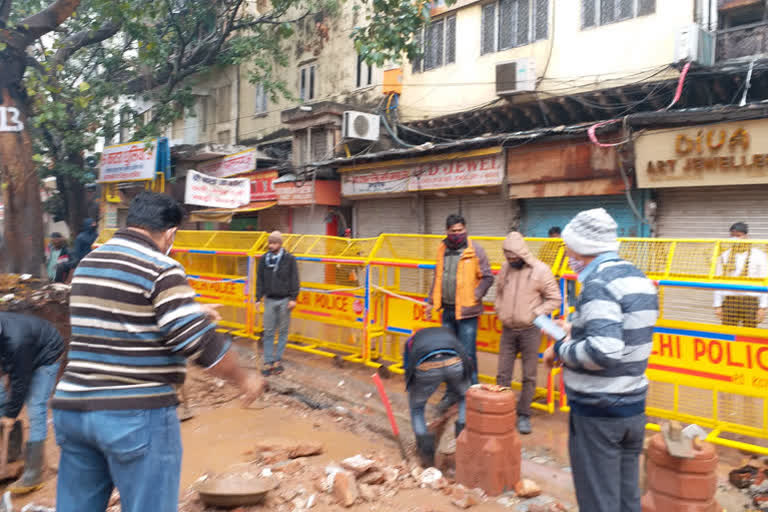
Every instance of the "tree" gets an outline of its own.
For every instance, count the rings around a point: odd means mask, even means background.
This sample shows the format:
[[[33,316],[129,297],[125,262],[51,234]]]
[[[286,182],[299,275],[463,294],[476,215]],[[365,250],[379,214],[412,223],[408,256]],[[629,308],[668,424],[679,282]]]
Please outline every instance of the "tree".
[[[294,24],[317,12],[333,14],[344,6],[343,0],[279,0],[251,2],[244,0],[55,0],[49,4],[43,0],[0,0],[0,107],[11,113],[6,124],[0,116],[0,179],[5,207],[5,254],[0,254],[7,271],[39,274],[42,268],[43,248],[42,215],[38,176],[55,175],[60,193],[57,200],[70,227],[76,228],[84,215],[83,186],[95,178],[83,167],[84,152],[92,150],[98,137],[112,138],[117,116],[121,123],[129,122],[139,138],[156,136],[193,105],[192,87],[196,78],[222,65],[247,65],[251,80],[260,82],[272,95],[290,96],[278,70],[286,62],[283,44],[293,33]],[[359,52],[372,64],[419,54],[420,49],[411,36],[428,20],[429,10],[425,3],[415,4],[393,0],[351,0],[366,12],[369,25],[352,33]],[[148,112],[141,112],[128,106],[127,98],[153,106]],[[10,125],[19,131],[2,131]]]

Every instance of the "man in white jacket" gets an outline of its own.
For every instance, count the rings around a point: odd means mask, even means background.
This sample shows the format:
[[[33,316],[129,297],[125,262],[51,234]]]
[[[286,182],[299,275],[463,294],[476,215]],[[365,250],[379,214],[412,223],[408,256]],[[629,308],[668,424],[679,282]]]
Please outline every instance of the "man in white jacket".
[[[735,240],[718,258],[716,276],[738,278],[768,278],[768,255],[753,244],[741,241],[748,237],[748,225],[742,222],[738,222],[731,226],[730,231],[731,239]],[[765,320],[768,309],[768,293],[746,291],[724,290],[715,292],[714,299],[715,314],[721,319],[723,325],[730,326],[741,326],[755,328]]]

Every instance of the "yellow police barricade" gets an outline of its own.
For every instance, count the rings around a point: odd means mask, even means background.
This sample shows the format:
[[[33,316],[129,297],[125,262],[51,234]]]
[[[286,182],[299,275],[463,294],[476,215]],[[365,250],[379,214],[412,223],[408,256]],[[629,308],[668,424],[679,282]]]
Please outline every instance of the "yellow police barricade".
[[[374,311],[377,307],[366,308],[365,280],[367,259],[377,239],[354,239],[327,236],[294,234],[284,236],[284,248],[296,256],[301,280],[301,289],[292,318],[288,347],[298,350],[328,357],[340,357],[346,360],[357,362],[363,362],[363,346],[366,333],[366,316],[369,311]],[[254,258],[254,266],[267,249],[265,240]],[[372,339],[382,334],[371,327],[367,333]],[[261,319],[256,330],[261,332]],[[256,313],[261,318],[261,310]]]
[[[383,311],[374,315],[382,320],[382,328],[385,334],[370,352],[379,355],[378,360],[368,362],[372,366],[386,364],[393,373],[403,373],[402,356],[403,343],[411,334],[420,329],[440,325],[439,312],[433,311],[431,315],[427,315],[426,299],[431,290],[438,247],[443,237],[428,235],[385,234],[380,237],[370,259],[370,292],[374,303],[382,305]],[[495,383],[496,359],[493,355],[498,353],[502,326],[494,311],[495,284],[485,297],[484,313],[479,319],[477,340],[478,360],[481,381]],[[554,268],[560,265],[563,253],[560,242],[549,239],[528,239],[528,243],[532,253]],[[471,237],[472,242],[481,246],[486,252],[495,276],[505,259],[502,248],[504,237]],[[554,411],[554,401],[547,399],[551,388],[538,385],[533,407],[550,412]],[[542,383],[546,382],[548,376],[541,371]],[[537,403],[540,398],[546,398],[548,403]],[[521,384],[513,381],[512,386],[519,389]],[[547,345],[543,338],[541,352]]]

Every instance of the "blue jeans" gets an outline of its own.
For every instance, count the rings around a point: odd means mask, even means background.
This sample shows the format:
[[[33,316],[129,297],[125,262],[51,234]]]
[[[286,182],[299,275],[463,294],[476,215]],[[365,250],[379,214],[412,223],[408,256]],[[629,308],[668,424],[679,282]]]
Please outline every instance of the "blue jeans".
[[[25,401],[30,424],[29,437],[29,442],[38,442],[43,441],[47,438],[48,403],[55,386],[60,363],[57,362],[51,365],[38,367],[33,373],[30,385]],[[5,387],[0,384],[0,403],[4,412],[7,403],[7,393]]]
[[[178,506],[182,449],[179,420],[174,406],[165,408],[137,410],[104,410],[84,412],[55,409],[53,413],[56,439],[61,449],[57,488],[57,512],[105,512],[114,486],[119,490],[122,512],[177,512]]]
[[[464,424],[466,420],[466,413],[465,394],[470,385],[468,379],[464,378],[464,366],[460,362],[450,366],[422,371],[417,369],[408,390],[409,404],[413,431],[416,436],[426,435],[427,427],[425,416],[425,407],[428,400],[441,384],[445,382],[450,393],[458,398],[458,422]]]
[[[478,329],[478,317],[458,320],[457,321],[454,307],[443,307],[442,326],[452,330],[458,338],[467,354],[473,363],[471,382],[473,385],[478,383],[478,371],[476,341]]]
[[[264,314],[263,318],[264,324],[263,340],[264,356],[264,363],[269,364],[281,361],[286,346],[290,322],[291,310],[288,308],[289,298],[279,299],[264,298]],[[278,341],[276,351],[274,346],[276,330],[278,335]]]

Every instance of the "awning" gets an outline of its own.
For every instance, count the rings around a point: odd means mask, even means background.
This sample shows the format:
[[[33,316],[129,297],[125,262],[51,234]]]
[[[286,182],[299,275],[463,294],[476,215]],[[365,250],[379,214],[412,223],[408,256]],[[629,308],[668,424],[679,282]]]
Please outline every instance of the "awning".
[[[256,201],[235,209],[211,209],[199,210],[191,212],[189,220],[192,222],[212,222],[227,223],[231,222],[232,218],[235,214],[243,213],[256,212],[267,209],[276,205],[277,201]]]

